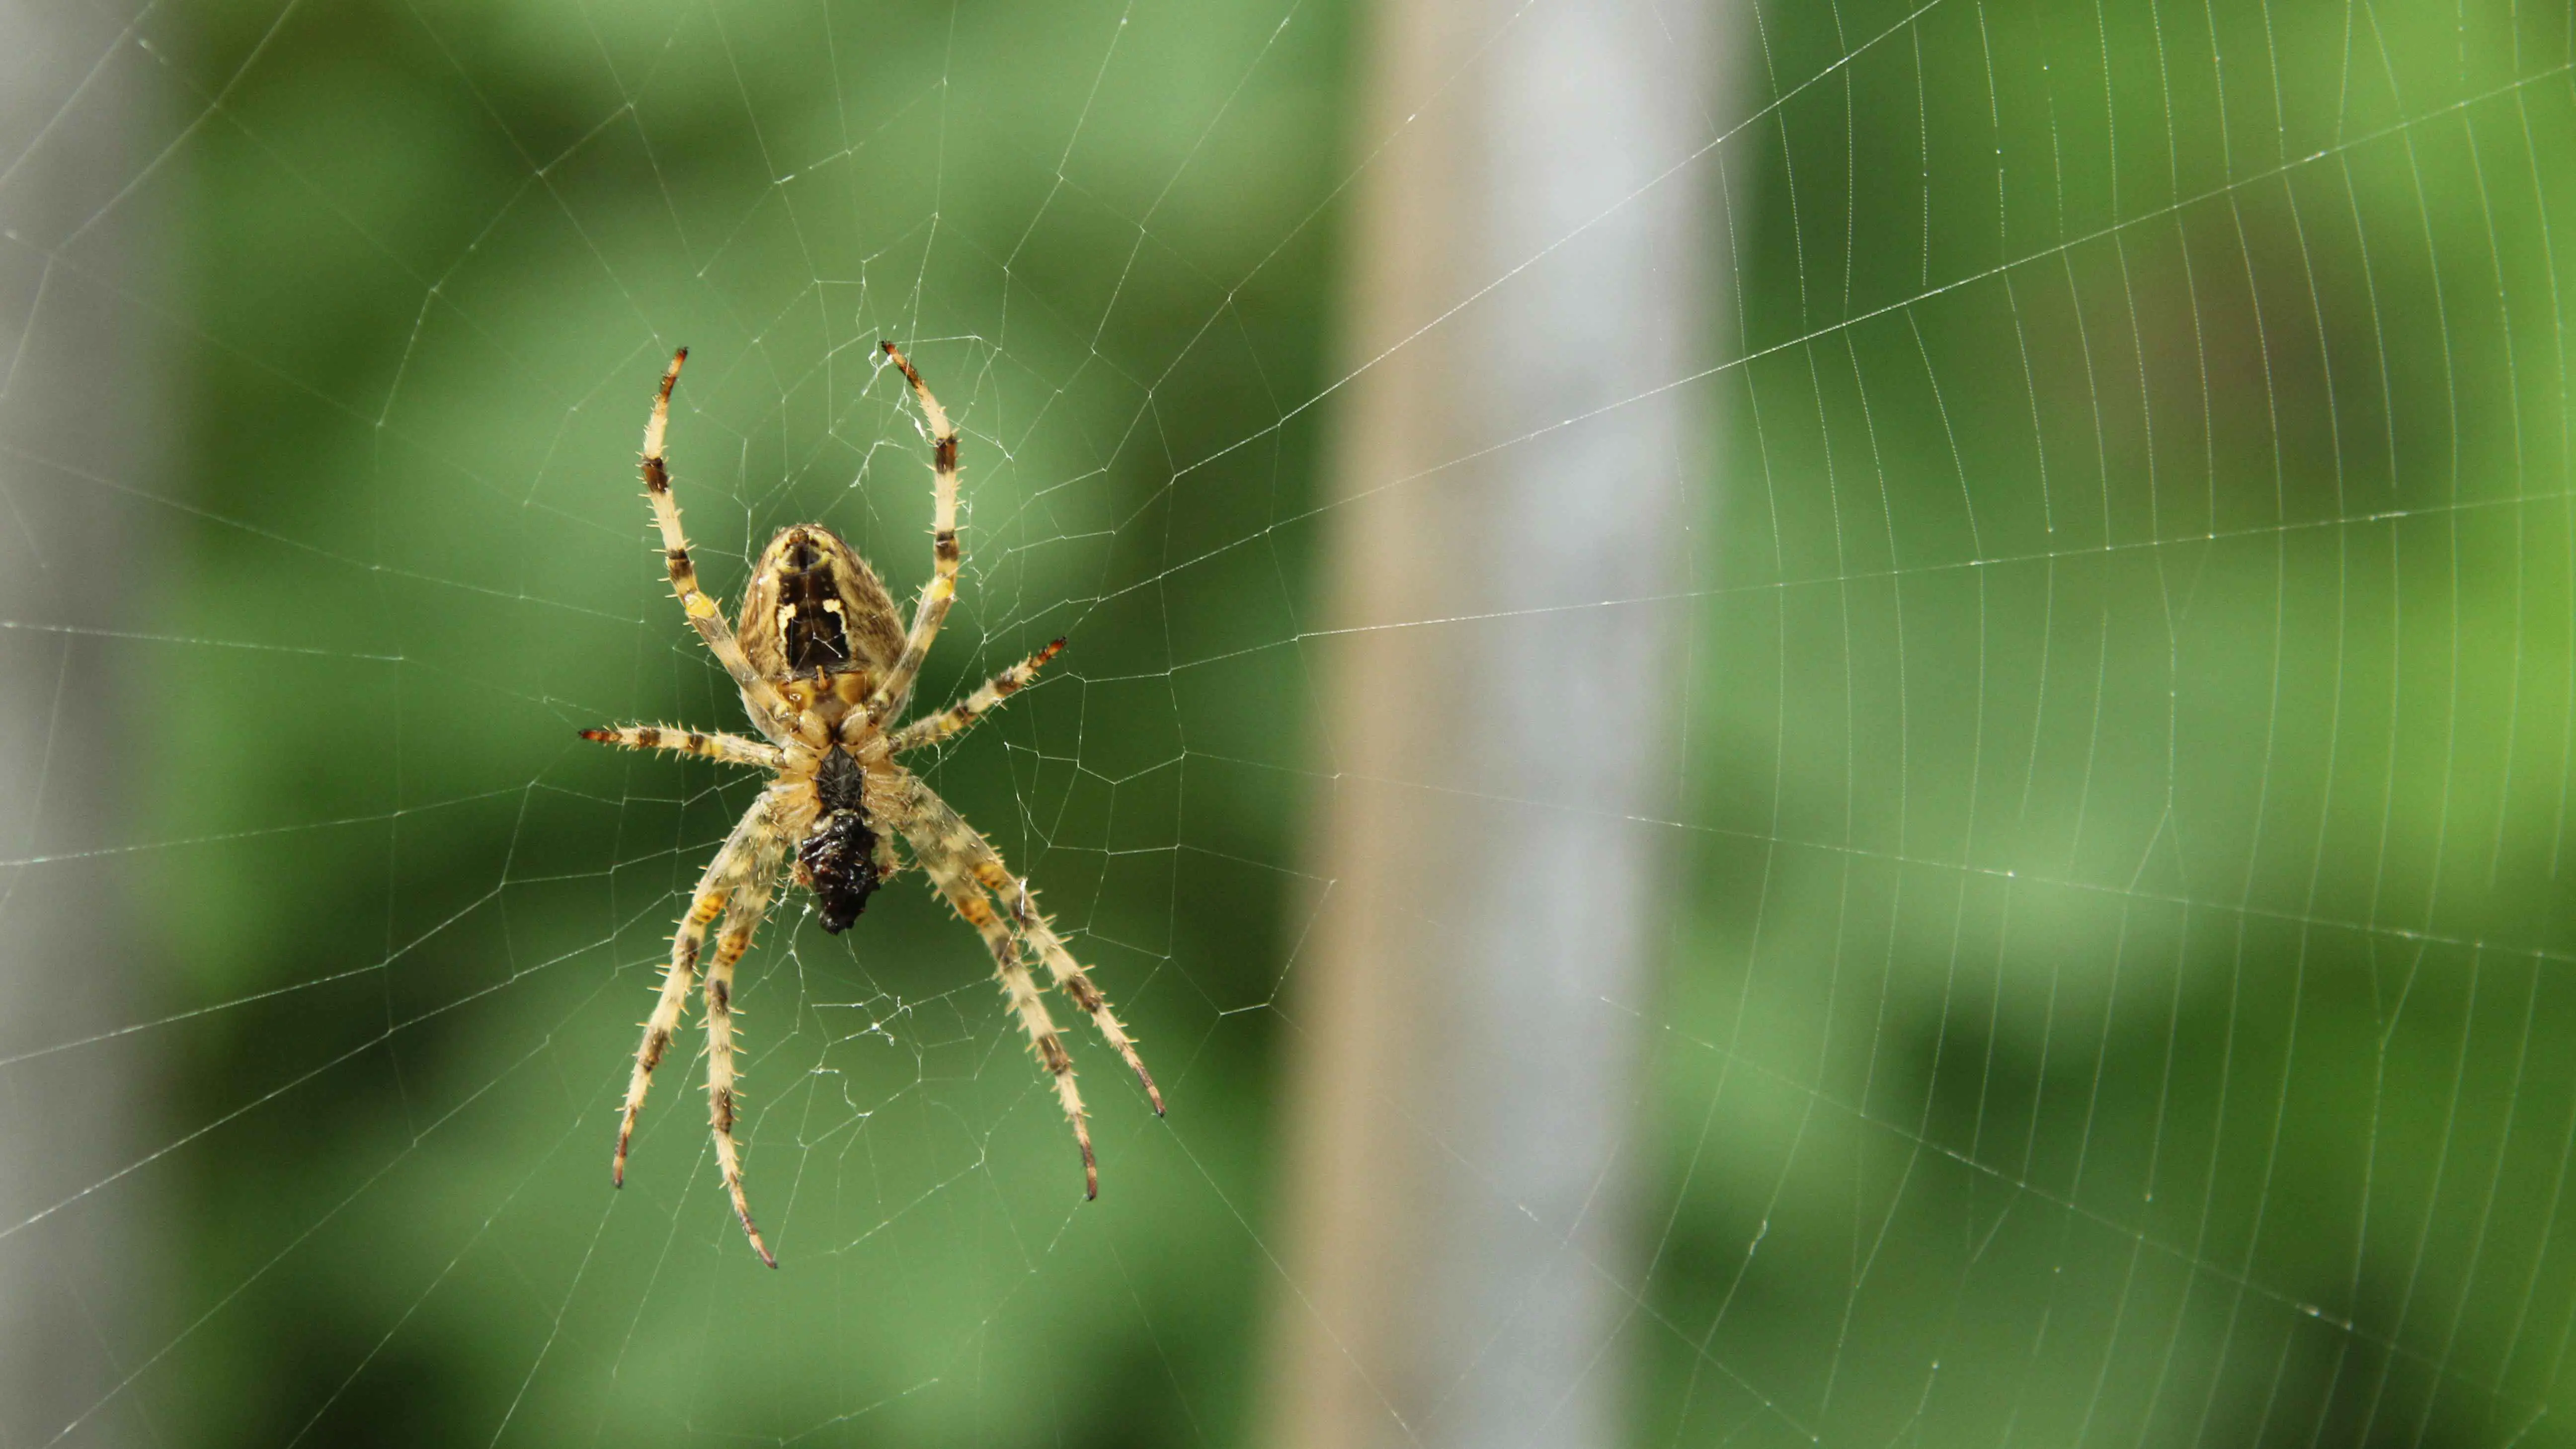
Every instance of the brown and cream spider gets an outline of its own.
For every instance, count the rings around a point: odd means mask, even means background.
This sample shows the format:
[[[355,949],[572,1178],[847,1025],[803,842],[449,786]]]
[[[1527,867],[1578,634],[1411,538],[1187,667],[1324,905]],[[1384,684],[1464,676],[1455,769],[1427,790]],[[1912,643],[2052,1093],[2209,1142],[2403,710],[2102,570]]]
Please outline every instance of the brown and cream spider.
[[[905,632],[880,577],[841,539],[818,523],[786,527],[763,550],[746,592],[738,634],[697,583],[663,455],[670,396],[688,352],[680,348],[661,379],[644,433],[642,471],[676,595],[704,643],[732,677],[761,740],[660,726],[581,730],[582,738],[630,748],[663,750],[772,771],[774,777],[703,872],[675,933],[657,1004],[643,1030],[617,1136],[613,1176],[621,1186],[630,1139],[652,1076],[679,1025],[709,927],[724,921],[704,977],[711,1120],[722,1178],[751,1245],[775,1268],[749,1210],[733,1129],[736,1113],[730,997],[734,967],[749,946],[792,855],[792,876],[815,895],[826,932],[847,930],[881,882],[900,868],[892,839],[902,835],[933,885],[980,935],[995,960],[1000,984],[1053,1085],[1081,1152],[1087,1197],[1097,1196],[1097,1169],[1072,1064],[1022,955],[1026,948],[1136,1072],[1158,1116],[1164,1103],[1127,1033],[1043,912],[992,846],[928,786],[895,762],[901,753],[952,739],[1025,685],[1065,643],[1060,638],[945,709],[892,729],[954,596],[961,555],[956,533],[958,435],[912,365],[889,341],[882,351],[908,382],[931,433],[934,476],[934,569]]]

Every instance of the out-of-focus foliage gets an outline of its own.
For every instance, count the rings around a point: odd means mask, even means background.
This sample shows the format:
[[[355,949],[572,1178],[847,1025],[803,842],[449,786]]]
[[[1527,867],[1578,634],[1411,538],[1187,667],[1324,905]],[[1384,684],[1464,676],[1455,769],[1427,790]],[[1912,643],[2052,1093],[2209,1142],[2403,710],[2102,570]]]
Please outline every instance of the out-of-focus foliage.
[[[134,686],[175,707],[139,788],[152,838],[200,841],[150,862],[170,1007],[238,1002],[182,1032],[172,1122],[211,1130],[181,1162],[169,1359],[140,1388],[185,1443],[632,1443],[802,1434],[832,1443],[1196,1443],[1238,1431],[1259,1288],[1247,1234],[1268,1224],[1267,1082],[1276,988],[1302,685],[1293,668],[1315,418],[1273,426],[1317,391],[1344,45],[1338,6],[465,3],[207,7],[167,67],[195,129],[154,183],[183,181],[188,500],[158,610],[173,647]],[[1105,1186],[1089,1207],[1062,1120],[992,988],[982,947],[910,877],[836,941],[792,897],[746,965],[740,999],[753,1201],[786,1267],[761,1271],[715,1190],[695,1034],[661,1071],[624,1192],[607,1181],[614,1108],[684,890],[754,788],[740,772],[599,750],[576,727],[639,718],[738,728],[739,709],[670,600],[634,470],[649,391],[674,344],[692,347],[669,445],[703,573],[729,597],[772,529],[819,517],[850,536],[906,597],[928,573],[928,447],[877,340],[901,340],[966,430],[967,576],[922,691],[929,705],[1061,632],[1073,641],[1049,679],[937,764],[933,781],[1037,880],[1146,1044],[1176,1114],[1168,1130],[1078,1026]]]
[[[2566,806],[2576,691],[2566,314],[2576,229],[2576,134],[2564,6],[1934,5],[1767,6],[1753,91],[1774,98],[1858,52],[1724,147],[1745,364],[1717,380],[1729,421],[1691,770],[1702,792],[1687,892],[1698,911],[1658,1027],[1662,1165],[1644,1427],[1651,1443],[1957,1443],[2501,1443],[2568,1410],[2561,1374],[2576,1286],[2567,1228],[2576,984]]]

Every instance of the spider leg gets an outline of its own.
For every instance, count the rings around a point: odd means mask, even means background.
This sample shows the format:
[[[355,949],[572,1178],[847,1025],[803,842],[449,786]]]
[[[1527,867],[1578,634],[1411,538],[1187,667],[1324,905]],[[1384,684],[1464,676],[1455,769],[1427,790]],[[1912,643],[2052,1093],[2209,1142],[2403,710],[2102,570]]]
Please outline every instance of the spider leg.
[[[666,1051],[683,1015],[707,924],[726,902],[724,893],[716,890],[697,897],[673,938],[672,951],[655,1008],[646,1022],[625,1098],[613,1163],[613,1184],[621,1188],[632,1133],[649,1089],[652,1074]]]
[[[1035,654],[999,674],[967,696],[937,714],[921,717],[892,735],[889,749],[896,754],[947,740],[972,727],[982,717],[1024,687],[1066,644],[1060,637]]]
[[[928,871],[935,859],[963,867],[1009,911],[1011,919],[1046,964],[1054,984],[1088,1015],[1104,1040],[1109,1042],[1139,1079],[1158,1117],[1166,1112],[1159,1090],[1122,1023],[1043,913],[1034,907],[1032,889],[1026,880],[1011,873],[993,846],[924,783],[912,778],[907,799],[907,834]]]
[[[672,936],[671,953],[656,1006],[644,1027],[625,1099],[613,1164],[613,1179],[620,1187],[633,1131],[655,1070],[665,1054],[681,1020],[708,929],[749,884],[774,875],[774,831],[766,795],[745,814],[702,875],[692,895],[690,907]]]
[[[734,969],[766,913],[774,885],[774,870],[747,883],[727,914],[726,927],[705,978],[709,1070],[708,1085],[711,1120],[723,1180],[741,1224],[755,1250],[769,1267],[778,1266],[751,1217],[733,1130],[736,1112],[731,996]]]
[[[580,730],[581,739],[631,749],[657,749],[701,757],[725,763],[754,766],[775,770],[782,768],[786,756],[777,746],[727,733],[708,733],[667,726],[642,725]]]
[[[883,342],[882,350],[909,382],[932,435],[934,475],[934,576],[924,587],[903,652],[867,704],[870,717],[881,722],[895,715],[903,706],[954,597],[961,556],[956,525],[958,490],[958,435],[913,366],[891,342]]]
[[[998,978],[1042,1065],[1050,1074],[1061,1105],[1073,1131],[1083,1161],[1087,1199],[1097,1198],[1098,1172],[1085,1113],[1075,1081],[1072,1060],[1021,957],[1019,945],[962,862],[952,858],[919,835],[912,836],[916,854],[926,872],[959,915],[978,931],[996,962]]]
[[[677,350],[659,385],[644,435],[641,470],[663,543],[670,582],[689,619],[709,649],[736,682],[751,715],[764,734],[774,735],[791,712],[777,688],[754,669],[717,604],[700,589],[672,490],[664,452],[669,400],[688,350]]]
[[[1089,1016],[1100,1035],[1115,1048],[1139,1080],[1157,1117],[1165,1115],[1165,1105],[1155,1082],[1132,1041],[1106,999],[1052,927],[1051,920],[1035,909],[1026,879],[1011,877],[996,856],[989,865],[977,864],[977,875],[1011,911],[1015,922],[1048,967],[1053,984]]]

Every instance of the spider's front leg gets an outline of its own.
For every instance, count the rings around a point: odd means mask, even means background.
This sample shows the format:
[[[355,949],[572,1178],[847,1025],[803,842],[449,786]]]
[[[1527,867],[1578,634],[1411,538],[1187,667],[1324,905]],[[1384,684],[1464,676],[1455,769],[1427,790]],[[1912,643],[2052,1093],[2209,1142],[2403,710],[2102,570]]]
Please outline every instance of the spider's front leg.
[[[1086,1199],[1097,1199],[1098,1169],[1071,1058],[1021,957],[1018,942],[984,896],[982,889],[954,861],[922,849],[917,839],[914,846],[924,869],[958,914],[979,932],[995,961],[998,979],[1042,1066],[1050,1075],[1061,1106],[1075,1136],[1085,1172]]]
[[[1010,875],[997,856],[975,866],[977,877],[1009,908],[1014,922],[1049,968],[1051,981],[1091,1018],[1097,1031],[1115,1048],[1140,1082],[1157,1117],[1165,1115],[1165,1104],[1133,1041],[1105,998],[1056,932],[1047,916],[1036,910],[1027,880]]]
[[[1049,969],[1051,981],[1081,1008],[1139,1079],[1157,1116],[1165,1115],[1165,1104],[1133,1041],[1105,998],[1043,913],[1037,910],[1028,881],[1011,873],[992,844],[922,781],[911,779],[905,807],[915,851],[935,877],[939,872],[933,861],[948,861],[950,872],[971,875],[973,883],[991,892]]]
[[[1097,1196],[1097,1168],[1071,1061],[1022,958],[1020,940],[986,897],[991,889],[1031,945],[1047,960],[1057,985],[1083,1009],[1139,1076],[1158,1115],[1164,1110],[1159,1092],[1109,1005],[1030,901],[1027,884],[1008,873],[989,844],[920,780],[906,776],[889,817],[905,836],[926,874],[962,917],[975,927],[994,957],[1001,983],[1041,1062],[1051,1076],[1085,1163],[1086,1196]]]
[[[699,880],[688,911],[675,931],[659,997],[643,1031],[625,1100],[613,1163],[613,1181],[621,1186],[633,1132],[655,1071],[666,1053],[680,1023],[709,929],[723,916],[728,923],[708,972],[711,1106],[726,1183],[755,1247],[775,1266],[749,1217],[730,1131],[733,1115],[730,1020],[730,994],[733,965],[748,947],[777,877],[782,843],[767,794],[744,815]],[[722,1081],[715,1080],[719,1065],[715,1043],[720,1036]]]

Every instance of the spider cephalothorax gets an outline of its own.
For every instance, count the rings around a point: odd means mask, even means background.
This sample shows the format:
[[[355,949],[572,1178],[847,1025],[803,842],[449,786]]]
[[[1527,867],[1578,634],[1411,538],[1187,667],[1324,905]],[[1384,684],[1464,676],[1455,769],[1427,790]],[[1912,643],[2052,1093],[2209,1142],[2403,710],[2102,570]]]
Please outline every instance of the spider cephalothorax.
[[[934,572],[904,629],[891,596],[870,565],[826,527],[807,523],[782,530],[763,551],[747,589],[738,632],[698,586],[663,454],[669,401],[687,351],[677,352],[660,383],[645,432],[642,469],[676,595],[704,643],[733,678],[760,739],[651,726],[582,730],[583,738],[632,748],[661,749],[770,770],[774,776],[703,873],[675,934],[657,1005],[643,1031],[618,1133],[614,1176],[620,1184],[634,1127],[654,1072],[677,1029],[711,926],[724,922],[705,972],[711,1118],[721,1174],[744,1230],[764,1260],[776,1266],[749,1212],[736,1143],[731,997],[733,969],[750,944],[792,854],[794,879],[814,894],[826,932],[848,930],[882,881],[900,868],[893,842],[900,835],[935,887],[986,942],[1004,992],[1057,1092],[1082,1153],[1088,1197],[1097,1193],[1097,1168],[1070,1060],[1028,968],[1031,954],[1135,1071],[1158,1115],[1164,1106],[1127,1033],[1047,917],[990,844],[895,758],[956,736],[1027,683],[1064,645],[1060,638],[946,709],[892,729],[950,604],[961,557],[956,533],[957,436],[912,365],[888,342],[882,350],[910,385],[933,438]]]

